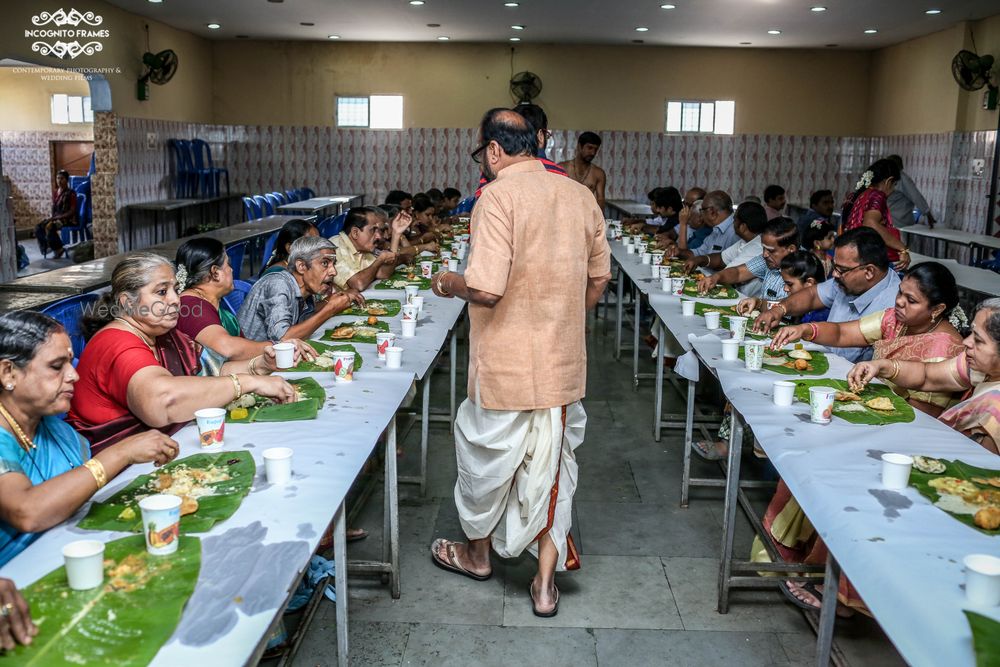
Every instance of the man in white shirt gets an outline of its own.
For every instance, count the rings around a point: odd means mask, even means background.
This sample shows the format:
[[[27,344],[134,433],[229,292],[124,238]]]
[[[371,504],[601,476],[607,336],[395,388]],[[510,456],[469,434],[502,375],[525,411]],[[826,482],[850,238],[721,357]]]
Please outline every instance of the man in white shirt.
[[[689,272],[697,268],[705,268],[709,274],[731,266],[746,264],[749,260],[762,254],[760,235],[768,222],[764,207],[760,204],[753,202],[744,202],[737,209],[734,215],[733,228],[739,240],[721,251],[703,255],[692,256],[685,263],[685,270]],[[737,287],[746,294],[755,295],[750,292],[759,291],[759,280],[755,279]]]
[[[913,213],[916,209],[925,218],[929,227],[933,227],[937,223],[930,209],[928,203],[912,179],[903,169],[903,162],[900,155],[890,155],[886,159],[893,161],[899,166],[900,178],[894,189],[888,197],[888,205],[891,218],[896,228],[906,227],[915,224]]]

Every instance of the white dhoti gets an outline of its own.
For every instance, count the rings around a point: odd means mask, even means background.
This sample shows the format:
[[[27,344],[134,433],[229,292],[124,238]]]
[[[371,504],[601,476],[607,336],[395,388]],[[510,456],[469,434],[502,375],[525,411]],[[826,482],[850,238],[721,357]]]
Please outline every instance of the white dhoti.
[[[463,530],[469,539],[492,537],[492,547],[502,557],[515,557],[527,549],[537,557],[537,541],[547,533],[558,550],[557,570],[576,569],[580,563],[570,535],[572,500],[577,485],[578,469],[574,451],[582,442],[586,425],[586,415],[580,401],[567,406],[529,411],[508,411],[483,409],[467,398],[458,408],[455,425],[455,434],[458,477],[455,489],[455,499]]]

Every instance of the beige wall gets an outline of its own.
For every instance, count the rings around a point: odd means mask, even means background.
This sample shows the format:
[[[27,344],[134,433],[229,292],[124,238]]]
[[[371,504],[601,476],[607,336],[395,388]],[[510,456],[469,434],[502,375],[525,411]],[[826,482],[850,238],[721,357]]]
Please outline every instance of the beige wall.
[[[80,75],[50,71],[50,75],[61,77],[69,77],[69,80],[45,80],[36,73],[19,71],[15,68],[0,67],[0,131],[39,131],[50,132],[92,130],[92,123],[73,123],[65,125],[51,124],[51,95],[59,93],[80,96],[90,95],[88,82]]]
[[[957,121],[957,129],[961,131],[971,131],[996,130],[998,123],[998,111],[985,111],[982,107],[984,89],[976,92],[970,92],[959,90],[959,99],[960,103]],[[971,24],[972,34],[975,39],[975,48],[980,55],[992,54],[996,61],[995,70],[1000,80],[1000,14]],[[972,50],[973,46],[971,38],[966,37],[965,48]]]
[[[513,71],[531,70],[542,78],[544,89],[537,101],[548,111],[551,127],[635,131],[663,131],[665,99],[736,99],[738,133],[857,135],[865,130],[868,52],[748,50],[652,47],[598,47],[518,45],[514,56]],[[228,124],[333,125],[334,96],[338,94],[404,94],[404,124],[408,127],[474,127],[487,107],[512,104],[507,85],[511,75],[511,51],[507,44],[410,44],[270,42],[214,42],[214,122]],[[830,103],[848,97],[854,100],[849,106]],[[802,94],[804,88],[817,94]]]
[[[145,19],[98,0],[76,0],[70,5],[81,12],[92,11],[103,16],[103,23],[94,29],[109,29],[110,37],[101,40],[104,49],[91,56],[81,55],[72,60],[41,56],[31,51],[32,39],[24,38],[24,30],[32,28],[31,17],[44,10],[53,11],[59,7],[58,3],[48,5],[32,0],[3,0],[0,4],[0,59],[9,58],[56,67],[109,68],[115,70],[105,75],[110,84],[113,108],[121,116],[202,122],[211,122],[212,50],[208,41],[157,22]],[[136,81],[144,70],[140,59],[146,48],[144,25],[148,24],[150,29],[150,48],[155,52],[169,47],[177,52],[179,60],[178,72],[166,86],[151,86],[151,99],[143,103],[136,99]],[[0,98],[6,96],[7,89],[0,87]],[[162,7],[168,11],[166,2]]]

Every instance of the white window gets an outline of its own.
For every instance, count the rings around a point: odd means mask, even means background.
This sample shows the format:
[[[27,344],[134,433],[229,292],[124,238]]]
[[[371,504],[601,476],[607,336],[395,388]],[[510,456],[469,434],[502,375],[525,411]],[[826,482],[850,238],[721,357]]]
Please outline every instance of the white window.
[[[336,122],[338,127],[350,128],[403,129],[403,97],[396,95],[373,95],[352,97],[338,96],[336,100]]]
[[[75,96],[64,94],[53,94],[51,100],[51,120],[52,124],[89,123],[93,123],[93,115],[90,97]]]
[[[692,101],[672,101],[667,101],[666,110],[666,132],[675,133],[734,134],[735,101],[716,101],[712,102]]]

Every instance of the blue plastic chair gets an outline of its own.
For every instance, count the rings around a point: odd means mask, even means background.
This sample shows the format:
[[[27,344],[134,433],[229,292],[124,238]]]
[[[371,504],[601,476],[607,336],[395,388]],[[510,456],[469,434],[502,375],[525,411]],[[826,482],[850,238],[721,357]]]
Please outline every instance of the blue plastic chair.
[[[460,215],[471,212],[475,204],[476,200],[475,195],[470,195],[459,202],[458,206],[454,209],[453,214]]]
[[[242,304],[252,288],[252,284],[241,280],[234,280],[234,290],[229,294],[222,298],[222,305],[229,310],[232,314],[237,315]]]
[[[200,187],[203,195],[210,196],[220,196],[220,182],[221,176],[225,175],[227,196],[230,192],[229,175],[228,169],[221,167],[215,167],[213,161],[209,144],[201,139],[196,138],[191,141],[191,146],[195,170],[198,174]]]
[[[274,193],[265,193],[263,196],[270,206],[271,210],[270,214],[274,214],[278,213],[277,207],[283,205]]]
[[[86,343],[82,326],[82,318],[85,307],[96,302],[100,296],[95,293],[78,294],[59,301],[44,308],[41,312],[59,321],[65,329],[70,339],[74,355],[74,365],[83,352]]]
[[[262,195],[254,195],[252,198],[257,205],[261,213],[261,217],[269,216],[274,214],[274,209],[272,204]]]
[[[175,197],[179,199],[193,197],[197,181],[197,176],[193,170],[189,142],[184,140],[170,139],[167,143],[174,156],[175,168]]]
[[[247,240],[227,247],[226,252],[229,258],[230,267],[232,267],[234,280],[239,280],[241,273],[243,261],[247,246]]]
[[[347,216],[347,212],[342,213],[325,219],[317,225],[320,235],[326,238],[332,238],[338,235],[342,230]]]
[[[265,243],[263,251],[263,262],[265,266],[271,257],[275,247],[279,232],[276,231],[269,236]]]
[[[295,190],[287,190],[286,195],[289,203],[300,201],[300,193]]]
[[[250,197],[243,197],[242,200],[244,208],[246,221],[250,221],[258,219],[262,217],[261,211],[259,205]]]
[[[63,245],[67,245],[84,241],[92,237],[89,231],[89,223],[87,215],[87,196],[83,194],[77,194],[77,225],[65,225],[60,229],[60,234]]]
[[[271,193],[272,195],[276,197],[280,204],[283,205],[289,203],[287,196],[284,192],[276,191]]]
[[[299,189],[303,202],[305,200],[311,199],[315,197],[314,191],[306,187],[303,187]]]

